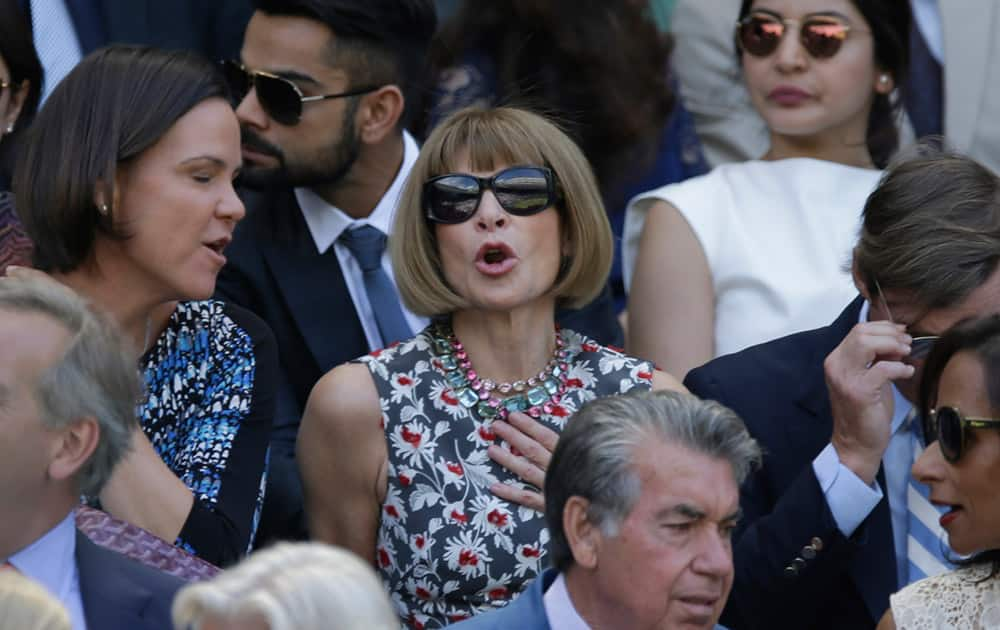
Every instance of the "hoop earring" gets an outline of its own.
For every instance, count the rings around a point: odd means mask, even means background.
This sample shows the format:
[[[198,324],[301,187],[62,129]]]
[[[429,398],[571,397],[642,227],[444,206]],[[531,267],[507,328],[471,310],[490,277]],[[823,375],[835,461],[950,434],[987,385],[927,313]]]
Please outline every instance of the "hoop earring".
[[[104,216],[107,216],[109,213],[109,209],[107,204],[102,203],[98,208],[99,213]]]

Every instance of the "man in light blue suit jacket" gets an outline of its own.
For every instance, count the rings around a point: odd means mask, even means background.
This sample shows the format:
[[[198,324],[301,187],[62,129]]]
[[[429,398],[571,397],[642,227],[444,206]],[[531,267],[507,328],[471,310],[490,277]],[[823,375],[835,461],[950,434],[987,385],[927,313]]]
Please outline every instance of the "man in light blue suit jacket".
[[[702,401],[686,393],[642,391],[593,401],[580,410],[559,439],[545,481],[546,517],[551,536],[550,555],[555,567],[546,571],[506,607],[457,624],[458,630],[633,630],[649,628],[712,629],[720,616],[733,581],[732,553],[729,538],[739,513],[739,484],[760,461],[760,450],[737,415],[717,403]]]

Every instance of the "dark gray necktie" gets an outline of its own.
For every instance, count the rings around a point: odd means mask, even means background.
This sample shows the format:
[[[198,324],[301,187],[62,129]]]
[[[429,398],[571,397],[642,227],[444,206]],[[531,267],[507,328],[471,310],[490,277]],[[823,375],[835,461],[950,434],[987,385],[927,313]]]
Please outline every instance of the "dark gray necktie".
[[[381,266],[381,259],[386,245],[386,235],[373,226],[367,225],[353,229],[345,230],[338,239],[352,254],[358,262],[362,270],[365,289],[373,312],[383,345],[387,346],[394,342],[408,339],[412,335],[401,309],[398,295],[394,286]]]

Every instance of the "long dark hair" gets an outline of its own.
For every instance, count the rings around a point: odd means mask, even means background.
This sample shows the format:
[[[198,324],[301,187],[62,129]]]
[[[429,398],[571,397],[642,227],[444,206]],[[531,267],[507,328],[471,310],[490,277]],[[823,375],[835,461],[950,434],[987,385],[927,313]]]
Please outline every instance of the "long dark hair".
[[[972,352],[983,367],[988,400],[992,408],[1000,410],[1000,315],[995,314],[976,319],[963,321],[946,332],[935,344],[925,363],[919,394],[919,408],[925,418],[936,407],[940,378],[949,361],[959,352]],[[965,560],[951,560],[955,564],[966,566],[983,563],[992,563],[990,578],[1000,574],[1000,549],[991,549],[979,553]],[[925,436],[928,441],[933,440],[935,436]]]
[[[878,68],[892,77],[896,86],[896,99],[892,95],[876,94],[869,116],[866,138],[866,143],[873,163],[880,168],[884,168],[899,146],[899,137],[897,125],[902,107],[902,94],[906,86],[909,67],[909,35],[911,20],[910,3],[904,0],[850,0],[863,16],[872,32],[874,44],[875,63]],[[749,14],[753,0],[743,0],[739,15],[740,20]]]
[[[11,85],[8,89],[12,94],[25,80],[29,81],[29,90],[16,122],[13,132],[5,135],[0,145],[0,188],[6,188],[11,180],[22,136],[34,117],[38,106],[43,78],[43,69],[34,48],[31,26],[21,9],[18,0],[0,0],[0,54],[10,71]]]
[[[660,33],[645,11],[645,3],[630,0],[495,0],[486,3],[466,1],[444,28],[432,46],[431,66],[438,71],[457,65],[471,50],[483,53],[497,64],[496,104],[511,105],[539,111],[553,117],[581,147],[605,192],[642,163],[652,159],[675,103],[669,76],[670,39]]]
[[[90,253],[97,230],[120,239],[127,236],[113,229],[113,211],[103,216],[94,203],[99,183],[105,199],[113,200],[115,176],[119,164],[137,156],[160,140],[177,120],[201,102],[211,98],[229,99],[228,89],[213,64],[191,51],[168,51],[145,47],[113,46],[93,52],[80,62],[49,96],[27,137],[27,145],[15,171],[14,186],[19,214],[35,246],[35,266],[47,271],[72,272]]]

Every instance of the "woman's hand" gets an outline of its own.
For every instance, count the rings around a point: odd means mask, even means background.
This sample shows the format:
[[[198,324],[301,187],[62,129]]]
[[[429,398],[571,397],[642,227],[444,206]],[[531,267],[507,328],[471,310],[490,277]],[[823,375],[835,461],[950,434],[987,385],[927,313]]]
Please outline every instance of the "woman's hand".
[[[558,434],[524,413],[511,413],[506,421],[496,420],[490,427],[493,432],[511,446],[510,452],[497,445],[491,445],[488,450],[489,457],[494,461],[516,475],[523,481],[537,488],[543,488],[545,474],[558,439]],[[489,489],[498,497],[541,512],[545,509],[544,494],[540,491],[521,489],[508,484],[496,483]]]

